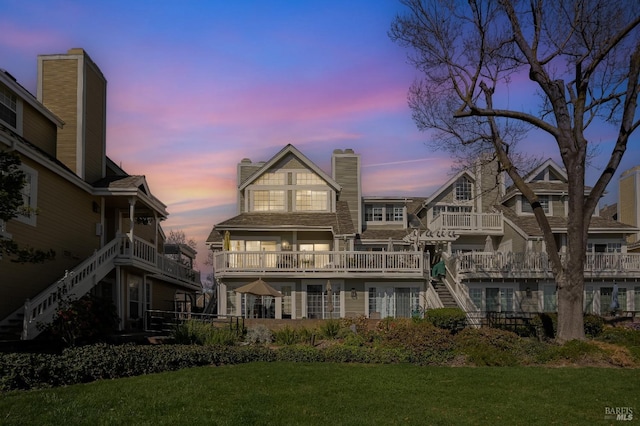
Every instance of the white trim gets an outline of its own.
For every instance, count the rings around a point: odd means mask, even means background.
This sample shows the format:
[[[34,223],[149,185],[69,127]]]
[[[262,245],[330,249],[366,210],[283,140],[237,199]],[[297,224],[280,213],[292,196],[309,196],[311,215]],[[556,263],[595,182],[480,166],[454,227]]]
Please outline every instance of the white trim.
[[[422,206],[425,207],[432,203],[432,202],[448,188],[452,186],[457,180],[459,178],[465,175],[469,177],[473,186],[475,191],[476,179],[474,174],[466,170],[462,170],[456,174],[444,184],[438,188],[439,189],[426,199]],[[452,194],[456,191],[452,190]],[[453,195],[455,199],[455,194],[453,194]],[[460,201],[457,202],[460,203]],[[473,200],[468,200],[469,201]]]
[[[341,186],[333,179],[323,171],[292,145],[288,144],[279,152],[268,161],[262,165],[259,169],[247,178],[239,187],[239,191],[241,191],[251,184],[264,173],[266,172],[279,161],[287,155],[291,154],[295,156],[311,170],[320,176],[331,187],[337,192],[341,191]]]
[[[424,283],[420,281],[415,281],[399,282],[395,281],[391,282],[383,281],[365,281],[364,286],[364,314],[366,317],[370,317],[369,304],[369,293],[371,288],[375,288],[392,289],[394,301],[395,303],[396,290],[399,288],[407,288],[409,289],[418,288],[418,303],[421,307],[425,307],[424,304],[426,293],[424,287]],[[398,318],[394,305],[394,318]],[[414,307],[411,307],[411,312],[413,312]],[[381,312],[381,319],[384,319]]]
[[[37,223],[37,217],[38,195],[38,171],[22,163],[19,167],[25,174],[30,175],[30,191],[29,198],[30,200],[29,209],[32,210],[28,216],[19,214],[13,219],[22,223],[36,227]]]
[[[76,173],[80,178],[85,179],[86,175],[85,170],[85,155],[86,151],[85,124],[85,119],[84,121],[86,107],[85,102],[85,92],[84,88],[86,76],[84,70],[85,60],[84,55],[73,55],[74,58],[77,58],[77,76],[76,97],[76,118],[77,122],[76,127]]]

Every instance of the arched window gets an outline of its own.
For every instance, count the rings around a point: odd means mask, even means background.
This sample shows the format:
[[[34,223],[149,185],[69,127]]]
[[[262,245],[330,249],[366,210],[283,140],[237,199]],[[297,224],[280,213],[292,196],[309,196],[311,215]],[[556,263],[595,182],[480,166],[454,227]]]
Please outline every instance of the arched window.
[[[468,178],[463,176],[456,181],[455,188],[455,201],[468,201],[472,199],[473,193],[472,195],[473,189],[472,184]]]

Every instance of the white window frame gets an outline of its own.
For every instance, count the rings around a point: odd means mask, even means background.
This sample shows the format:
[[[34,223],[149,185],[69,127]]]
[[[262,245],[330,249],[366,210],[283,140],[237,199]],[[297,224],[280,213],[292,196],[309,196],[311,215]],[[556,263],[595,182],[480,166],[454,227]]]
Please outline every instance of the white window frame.
[[[543,209],[544,213],[549,216],[553,215],[551,196],[549,195],[539,195],[538,197],[540,204]],[[533,210],[524,195],[519,196],[519,210],[521,214],[528,215],[534,215]]]
[[[19,168],[25,173],[25,176],[29,176],[30,181],[29,194],[29,205],[27,206],[29,210],[28,214],[18,214],[14,220],[28,225],[35,226],[37,225],[38,186],[38,172],[34,169],[22,163]]]
[[[345,315],[345,295],[346,291],[344,282],[331,280],[333,296],[334,300],[337,299],[334,303],[334,311],[331,313],[325,310],[326,306],[326,298],[327,292],[326,285],[326,281],[319,282],[314,280],[302,280],[301,308],[302,316],[305,317],[309,317],[308,294],[309,293],[308,288],[311,286],[320,286],[322,289],[322,304],[321,308],[323,319],[334,318],[343,318]],[[291,307],[295,310],[295,305]],[[335,306],[337,302],[339,306]]]
[[[398,289],[409,289],[410,299],[410,314],[408,318],[411,318],[413,311],[417,308],[412,305],[420,305],[424,299],[423,291],[419,283],[393,283],[371,282],[365,284],[365,315],[370,318],[371,312],[371,290],[373,289],[376,293],[376,305],[378,301],[377,293],[384,293],[388,309],[381,309],[382,306],[378,307],[378,312],[383,320],[383,314],[391,314],[394,318],[398,318],[397,303]]]
[[[277,211],[279,212],[286,211],[287,205],[287,193],[283,188],[282,190],[278,189],[279,190],[251,190],[251,211],[258,212],[272,212]],[[268,199],[259,201],[262,203],[263,201],[267,203],[265,204],[260,204],[260,208],[257,208],[256,195],[260,193],[268,194]],[[282,198],[282,204],[280,205],[278,198],[281,194]]]
[[[295,192],[295,211],[314,212],[324,212],[329,211],[329,191],[325,190],[297,189]]]
[[[266,172],[255,180],[254,185],[263,186],[284,186],[286,183],[286,178],[287,174],[280,172]]]
[[[10,128],[15,130],[19,135],[22,135],[22,103],[21,98],[16,95],[13,91],[4,85],[0,83],[0,103],[5,107],[15,113],[16,117],[16,121],[15,125],[3,120],[0,117],[0,122]]]
[[[364,219],[367,224],[400,224],[405,222],[405,207],[399,204],[387,203],[383,204],[373,203],[365,203],[364,208]]]
[[[466,176],[462,176],[456,180],[453,193],[455,201],[463,202],[467,202],[473,200],[473,183]]]
[[[325,182],[316,174],[312,172],[301,171],[295,173],[295,185],[304,186],[316,186],[320,185],[324,186]]]
[[[10,239],[13,237],[12,236],[6,229],[6,222],[4,222],[1,218],[0,220],[0,240],[3,239]]]

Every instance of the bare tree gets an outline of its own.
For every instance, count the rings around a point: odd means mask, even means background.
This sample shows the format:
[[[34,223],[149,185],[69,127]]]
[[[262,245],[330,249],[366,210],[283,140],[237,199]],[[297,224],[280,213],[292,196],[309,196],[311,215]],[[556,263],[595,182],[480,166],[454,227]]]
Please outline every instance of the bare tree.
[[[189,247],[195,251],[197,250],[197,244],[196,240],[192,238],[188,238],[183,230],[170,230],[169,234],[166,239],[165,244],[185,245]],[[193,269],[197,269],[197,265],[194,258]],[[181,256],[178,256],[178,260],[182,260]]]
[[[621,0],[469,0],[465,2],[450,0],[400,0],[409,12],[394,19],[390,32],[392,40],[410,49],[409,59],[425,77],[410,88],[409,102],[419,129],[434,131],[447,150],[467,149],[478,144],[495,152],[502,167],[531,205],[544,237],[558,291],[558,340],[584,339],[583,322],[584,261],[589,223],[599,200],[619,165],[630,136],[639,126],[636,110],[639,87],[640,57],[640,3]],[[561,258],[549,224],[537,196],[523,180],[524,172],[514,162],[515,144],[522,136],[523,126],[541,130],[555,139],[568,177],[567,254]],[[617,136],[607,164],[589,194],[585,196],[585,173],[591,147],[588,130],[593,124],[606,122],[617,128]],[[538,104],[514,108],[503,97],[516,78],[525,75],[534,83]]]

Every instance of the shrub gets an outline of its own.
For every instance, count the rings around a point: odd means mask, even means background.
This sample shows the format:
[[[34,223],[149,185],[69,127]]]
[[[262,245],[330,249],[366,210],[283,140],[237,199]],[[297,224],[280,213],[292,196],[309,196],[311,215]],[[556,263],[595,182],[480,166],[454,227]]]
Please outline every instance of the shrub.
[[[595,337],[599,336],[602,332],[604,327],[604,318],[598,315],[592,314],[584,314],[584,327],[585,335],[589,337]]]
[[[333,319],[328,319],[323,322],[320,326],[320,332],[322,336],[329,339],[333,339],[337,338],[341,328],[341,321]]]
[[[207,365],[236,364],[257,361],[273,361],[277,358],[273,350],[259,346],[199,346],[169,345],[153,346],[123,345],[116,346],[112,345],[99,344],[66,349],[61,355],[20,353],[12,354],[0,354],[0,391],[76,384],[102,379],[111,379],[174,370],[191,367]]]
[[[344,318],[340,319],[342,328],[348,328],[350,329],[352,325],[355,325],[356,333],[363,335],[368,334],[369,330],[369,319],[363,315],[358,315],[360,316],[349,318]]]
[[[59,309],[56,313],[52,322],[41,327],[46,334],[55,340],[61,341],[68,345],[74,345],[78,343],[87,343],[96,342],[104,339],[116,331],[119,323],[116,307],[110,299],[102,298],[88,294],[79,299],[73,300],[61,300]]]
[[[633,323],[632,326],[620,327],[613,327],[605,328],[601,334],[597,338],[597,340],[608,343],[625,347],[636,362],[640,362],[640,329],[633,328]]]
[[[366,346],[370,341],[368,334],[366,335],[355,333],[348,329],[342,329],[340,335],[339,333],[339,338],[342,339],[342,344],[348,346]]]
[[[262,344],[271,343],[273,338],[272,332],[265,325],[260,324],[248,329],[245,337],[245,341],[251,344]]]
[[[298,342],[298,337],[295,330],[291,327],[287,325],[281,329],[273,331],[273,338],[275,343],[279,345],[292,345]]]
[[[407,351],[410,362],[422,365],[431,364],[441,364],[447,361],[453,357],[453,353],[454,345],[449,332],[446,330],[435,327],[430,322],[416,322],[409,319],[399,319],[391,321],[386,321],[381,327],[379,344],[383,347],[396,348],[400,348]]]
[[[436,327],[450,331],[451,334],[455,334],[464,329],[467,325],[466,314],[462,309],[456,308],[438,308],[425,311],[425,319]]]
[[[330,362],[368,363],[375,362],[375,359],[371,348],[356,346],[332,345],[324,350],[325,361]]]
[[[455,339],[457,351],[465,356],[472,363],[479,366],[512,366],[520,364],[518,354],[523,354],[522,345],[522,340],[519,336],[512,332],[493,328],[485,328],[473,329],[469,328],[457,334]]]
[[[324,361],[324,354],[319,349],[312,346],[304,345],[294,345],[280,348],[276,352],[276,359],[279,361],[306,362],[319,362]]]
[[[188,320],[176,326],[173,332],[173,336],[177,344],[218,345],[233,345],[237,343],[239,339],[238,331],[227,327],[219,327],[212,324],[194,320]]]

